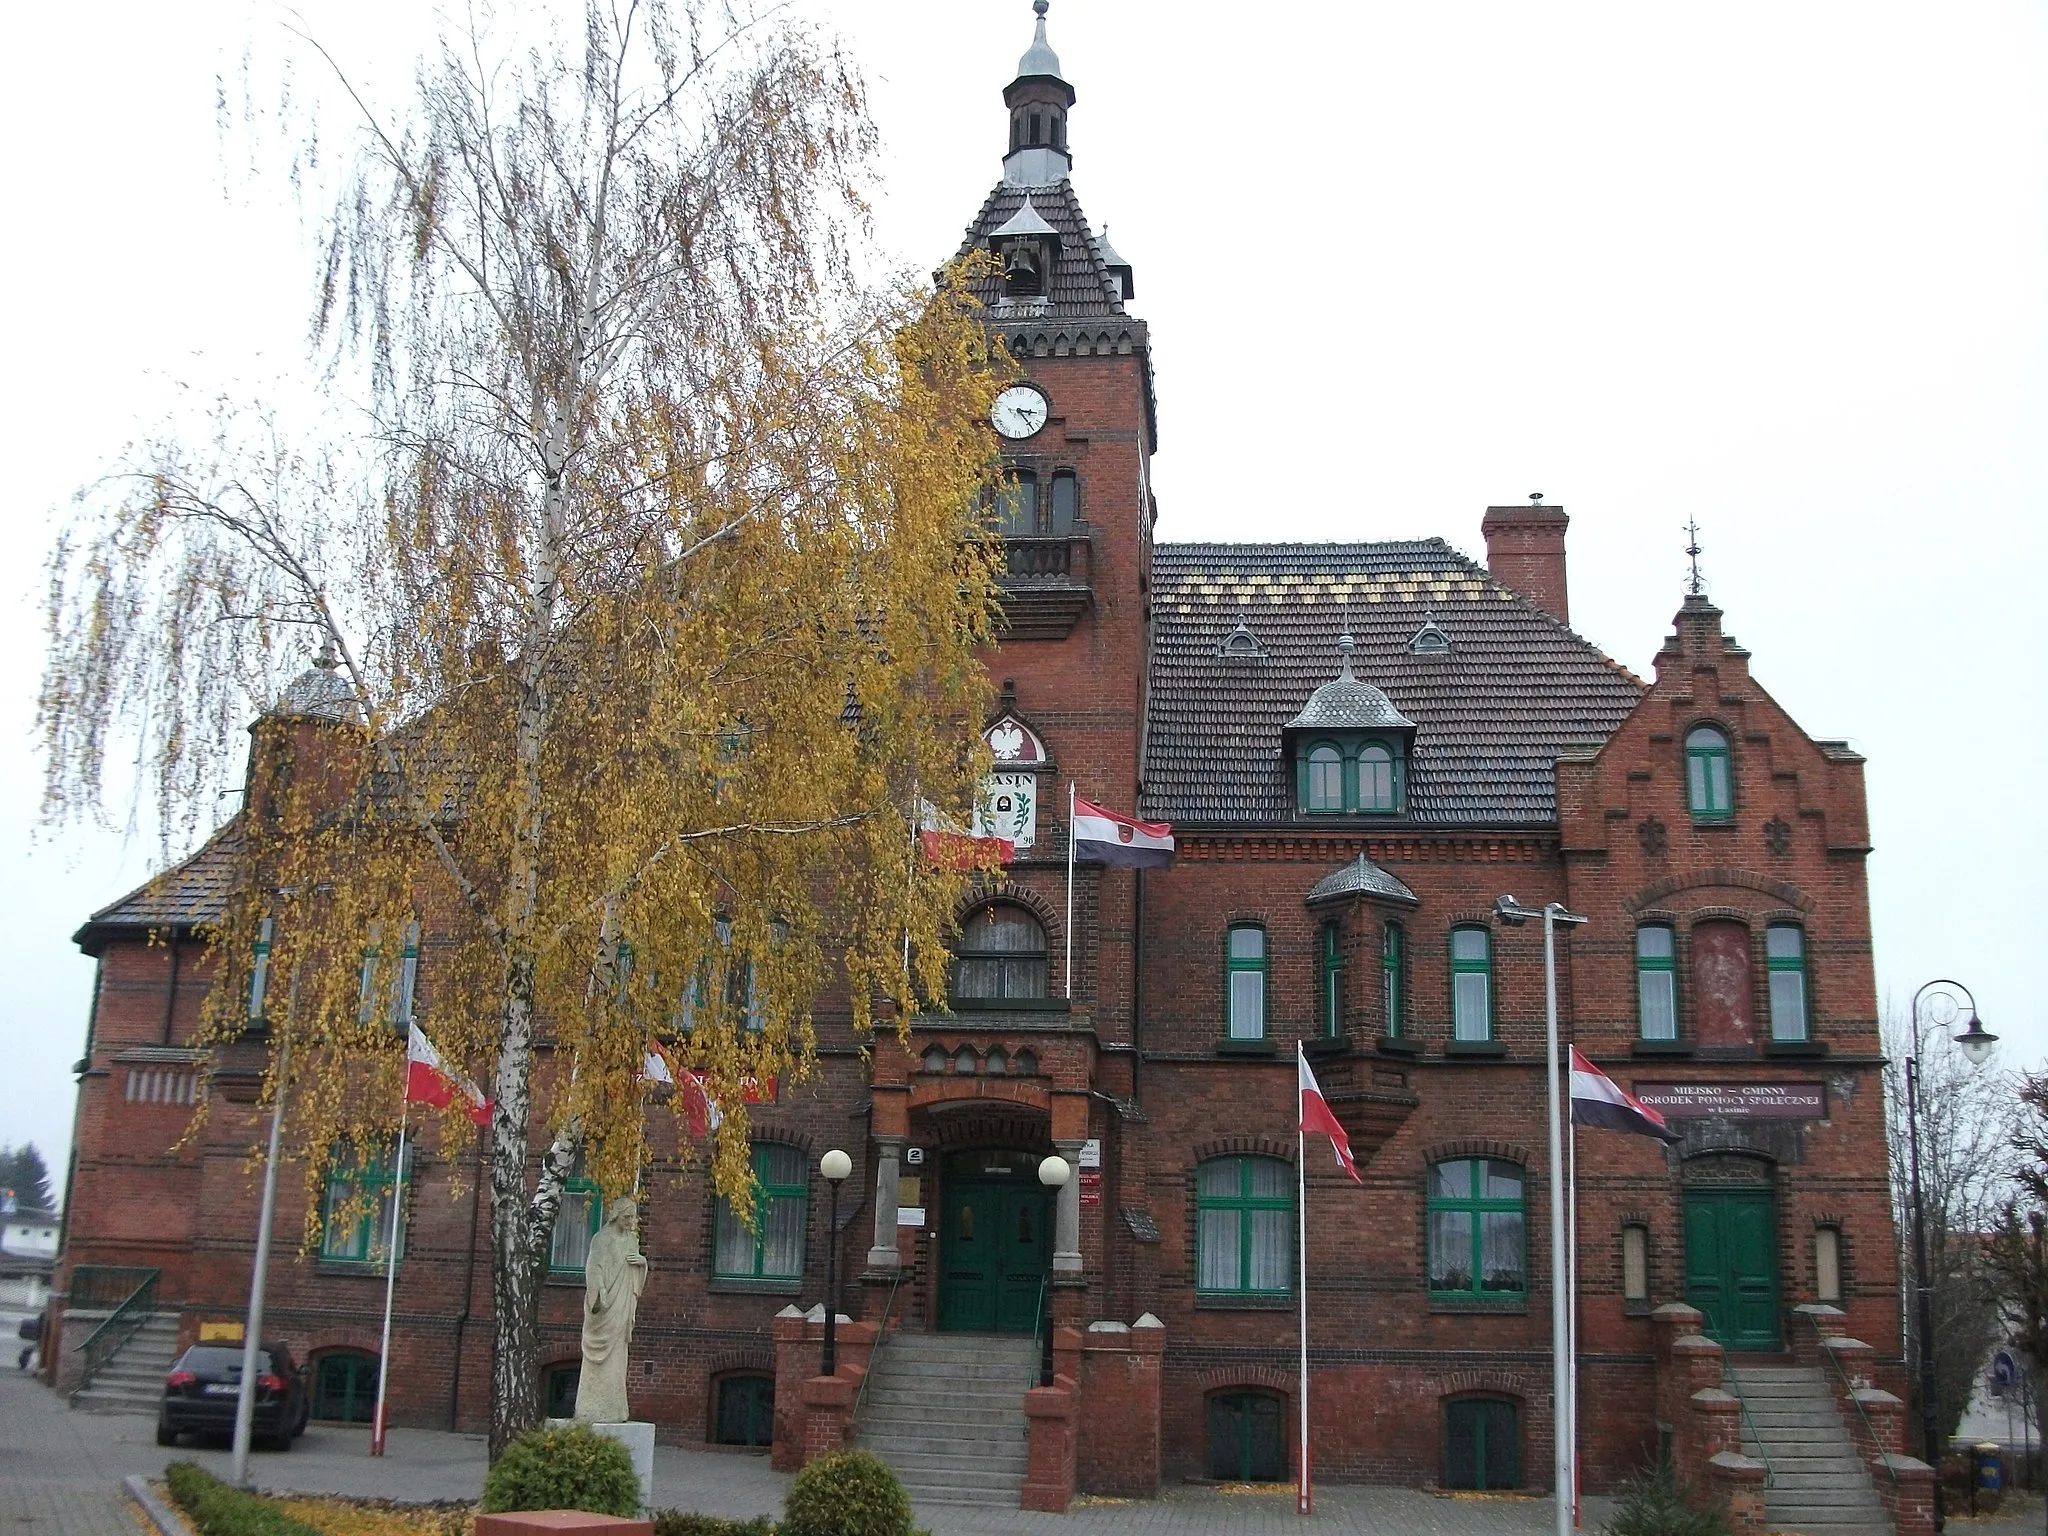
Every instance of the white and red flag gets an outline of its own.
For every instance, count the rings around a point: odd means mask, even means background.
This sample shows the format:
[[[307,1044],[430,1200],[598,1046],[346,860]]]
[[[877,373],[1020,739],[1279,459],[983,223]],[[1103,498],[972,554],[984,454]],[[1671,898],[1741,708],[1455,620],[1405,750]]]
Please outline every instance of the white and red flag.
[[[1299,1127],[1303,1133],[1320,1133],[1329,1137],[1339,1165],[1356,1182],[1363,1184],[1350,1147],[1348,1135],[1328,1105],[1304,1053],[1298,1044],[1298,1067]]]
[[[1573,1046],[1570,1053],[1570,1095],[1571,1123],[1656,1137],[1668,1143],[1681,1140],[1661,1113],[1642,1104],[1592,1064]]]
[[[445,1109],[462,1099],[464,1112],[480,1127],[488,1123],[491,1105],[481,1089],[470,1079],[446,1065],[437,1049],[416,1023],[409,1026],[405,1102]]]
[[[918,804],[918,826],[920,847],[935,866],[949,870],[964,871],[983,866],[991,860],[1007,865],[1015,860],[1014,840],[994,837],[978,837],[945,815],[927,800],[919,799]]]
[[[1076,795],[1072,803],[1072,846],[1074,862],[1138,868],[1163,867],[1171,863],[1176,847],[1170,824],[1143,821],[1102,808]]]
[[[683,1097],[684,1114],[691,1134],[700,1138],[720,1128],[724,1118],[723,1112],[709,1092],[706,1074],[685,1068],[676,1068],[661,1045],[654,1042],[646,1051],[642,1076],[647,1081],[669,1084]],[[750,1074],[743,1082],[742,1097],[746,1104],[774,1103],[777,1097],[779,1078],[771,1076],[764,1083]]]

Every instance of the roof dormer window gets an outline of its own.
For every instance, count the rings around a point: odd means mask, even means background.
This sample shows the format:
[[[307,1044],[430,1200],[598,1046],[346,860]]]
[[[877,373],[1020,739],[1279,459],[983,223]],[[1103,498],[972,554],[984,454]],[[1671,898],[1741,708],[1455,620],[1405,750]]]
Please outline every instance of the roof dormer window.
[[[1301,712],[1283,728],[1283,739],[1296,776],[1296,804],[1300,814],[1321,816],[1349,814],[1398,815],[1405,809],[1405,768],[1415,726],[1396,709],[1383,690],[1354,676],[1352,669],[1353,638],[1347,633],[1339,637],[1340,677],[1316,689]]]

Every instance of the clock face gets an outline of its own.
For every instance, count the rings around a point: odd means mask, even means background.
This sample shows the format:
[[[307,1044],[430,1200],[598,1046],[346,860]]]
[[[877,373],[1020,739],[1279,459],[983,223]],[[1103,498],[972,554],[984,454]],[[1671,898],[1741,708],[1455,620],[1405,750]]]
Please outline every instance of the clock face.
[[[1005,389],[997,398],[991,410],[991,423],[1004,438],[1018,440],[1034,436],[1046,423],[1049,416],[1049,401],[1036,387],[1021,383]]]

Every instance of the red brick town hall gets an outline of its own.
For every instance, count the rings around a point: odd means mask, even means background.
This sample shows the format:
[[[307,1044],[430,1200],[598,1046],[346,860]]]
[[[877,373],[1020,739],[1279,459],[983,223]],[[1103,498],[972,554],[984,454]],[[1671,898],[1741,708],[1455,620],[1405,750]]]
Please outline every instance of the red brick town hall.
[[[1669,1118],[1680,1139],[1578,1134],[1578,1361],[1584,1486],[1606,1489],[1668,1446],[1697,1471],[1740,1442],[1738,1368],[1847,1363],[1865,1384],[1904,1393],[1866,867],[1870,846],[1861,757],[1790,719],[1705,595],[1674,590],[1675,622],[1643,679],[1572,631],[1564,510],[1537,501],[1483,509],[1484,564],[1437,538],[1318,543],[1155,543],[1150,463],[1160,438],[1150,339],[1130,265],[1088,221],[1071,175],[1073,104],[1040,12],[1035,39],[1003,94],[1007,153],[961,247],[996,254],[984,299],[1023,374],[993,417],[1016,481],[999,510],[1008,551],[997,712],[984,724],[1013,864],[961,911],[951,1004],[862,1055],[844,1013],[819,1012],[819,1073],[753,1109],[760,1230],[733,1220],[700,1181],[650,1183],[640,1234],[652,1267],[633,1348],[632,1410],[676,1443],[766,1448],[793,1465],[820,1433],[847,1434],[896,1460],[915,1493],[1057,1509],[1078,1492],[1147,1495],[1179,1481],[1293,1477],[1298,1287],[1310,1289],[1311,1446],[1316,1478],[1487,1490],[1549,1487],[1552,1404],[1543,929],[1497,922],[1496,898],[1563,904],[1588,922],[1558,941],[1562,1028],[1594,1065]],[[156,1320],[128,1346],[140,1356],[242,1312],[251,1273],[259,1044],[202,1058],[195,959],[233,873],[219,839],[170,875],[90,916],[77,939],[98,966],[59,1283],[71,1345],[118,1299],[122,1271],[154,1272]],[[489,1214],[475,1174],[420,1157],[406,1186],[389,1414],[396,1425],[480,1429],[489,1393]],[[316,1419],[367,1419],[376,1389],[384,1278],[371,1222],[314,1217],[318,1245],[273,1261],[267,1329],[311,1364]],[[543,1312],[545,1390],[558,1410],[575,1387],[583,1255],[601,1214],[587,1186],[565,1200]],[[1177,856],[1165,869],[1081,867],[1067,924],[1069,792],[1173,827]],[[1296,1042],[1356,1150],[1362,1188],[1310,1141],[1305,1275],[1296,1253]],[[845,1284],[841,1357],[868,1370],[849,1428],[811,1391],[830,1246]],[[852,1152],[835,1239],[817,1160],[829,1146]],[[276,706],[321,724],[317,671]],[[1040,1316],[1052,1318],[1057,1385],[1040,1388]],[[277,1230],[297,1234],[308,1214],[285,1179]],[[406,979],[432,997],[432,934]],[[58,1350],[60,1387],[79,1386],[76,1351]],[[1057,1152],[1074,1176],[1048,1187],[1038,1169]],[[216,1100],[199,1137],[181,1140],[205,1094]]]

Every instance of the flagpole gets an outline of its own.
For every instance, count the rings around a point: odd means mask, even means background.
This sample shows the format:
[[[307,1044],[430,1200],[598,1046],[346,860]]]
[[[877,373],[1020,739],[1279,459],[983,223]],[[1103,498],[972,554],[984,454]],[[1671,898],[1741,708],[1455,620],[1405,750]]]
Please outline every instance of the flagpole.
[[[1065,953],[1065,996],[1071,1001],[1073,993],[1073,901],[1075,854],[1075,818],[1076,784],[1070,779],[1069,788],[1069,845],[1067,859],[1067,883]]]
[[[379,1363],[378,1389],[371,1440],[371,1456],[382,1457],[385,1446],[386,1409],[394,1287],[401,1215],[403,1209],[406,1139],[409,1098],[403,1098],[396,1155],[392,1219],[387,1244],[387,1269]]]
[[[1551,1283],[1553,1354],[1553,1422],[1555,1529],[1558,1536],[1571,1536],[1573,1525],[1574,1481],[1571,1415],[1571,1365],[1567,1307],[1565,1193],[1560,1107],[1560,1054],[1555,955],[1554,904],[1547,904],[1543,910],[1546,988],[1546,1085],[1552,1263]]]
[[[1306,1281],[1305,1140],[1302,1071],[1305,1055],[1299,1039],[1297,1045],[1297,1176],[1298,1248],[1297,1288],[1299,1308],[1299,1375],[1298,1408],[1299,1438],[1297,1513],[1305,1517],[1311,1513],[1312,1501],[1309,1455],[1308,1376]]]
[[[1577,1338],[1579,1323],[1577,1275],[1576,1121],[1568,1115],[1566,1121],[1568,1173],[1568,1245],[1567,1268],[1568,1318],[1571,1368],[1569,1379],[1569,1440],[1573,1469],[1572,1503],[1574,1529],[1578,1529],[1580,1514],[1577,1422]]]

